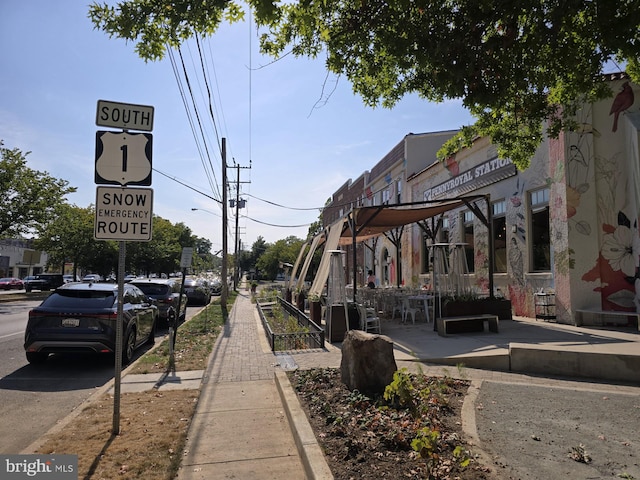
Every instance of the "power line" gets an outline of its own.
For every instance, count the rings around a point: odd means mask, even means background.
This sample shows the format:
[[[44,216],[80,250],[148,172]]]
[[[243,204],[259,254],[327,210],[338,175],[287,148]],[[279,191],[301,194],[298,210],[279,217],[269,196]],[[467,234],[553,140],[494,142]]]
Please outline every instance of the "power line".
[[[204,196],[213,200],[219,204],[222,204],[222,201],[195,188],[181,181],[176,178],[169,175],[155,168],[152,168],[154,171],[176,182]]]
[[[251,194],[245,193],[244,195],[251,197],[269,204],[279,207],[292,210],[299,210],[303,211],[316,210],[320,210],[325,207],[310,207],[306,208],[300,207],[291,207],[283,205],[267,200],[261,198]]]
[[[241,218],[245,218],[254,222],[265,225],[274,227],[291,228],[295,228],[309,226],[314,222],[310,223],[303,224],[297,225],[285,225],[273,224],[257,220],[252,218],[245,215],[240,215]]]

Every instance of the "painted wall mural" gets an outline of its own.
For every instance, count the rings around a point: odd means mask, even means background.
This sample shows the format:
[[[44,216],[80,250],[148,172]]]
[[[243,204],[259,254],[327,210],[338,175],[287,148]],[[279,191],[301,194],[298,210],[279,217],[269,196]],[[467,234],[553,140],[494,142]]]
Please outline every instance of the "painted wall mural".
[[[639,279],[640,239],[638,235],[638,213],[631,211],[631,205],[627,204],[629,196],[626,186],[627,171],[620,168],[621,155],[616,155],[611,158],[597,158],[598,198],[601,240],[600,254],[589,271],[581,278],[587,282],[597,282],[594,291],[601,293],[602,309],[607,310],[635,310],[637,294],[636,283]],[[625,203],[619,208],[615,206]]]

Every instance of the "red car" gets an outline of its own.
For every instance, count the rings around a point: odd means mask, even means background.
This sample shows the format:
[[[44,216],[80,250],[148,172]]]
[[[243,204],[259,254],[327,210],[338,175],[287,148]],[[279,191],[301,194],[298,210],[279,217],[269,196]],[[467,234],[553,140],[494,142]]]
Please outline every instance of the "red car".
[[[0,278],[0,289],[8,290],[15,289],[19,290],[24,289],[24,285],[22,280],[18,278],[12,277],[6,277],[4,278]]]

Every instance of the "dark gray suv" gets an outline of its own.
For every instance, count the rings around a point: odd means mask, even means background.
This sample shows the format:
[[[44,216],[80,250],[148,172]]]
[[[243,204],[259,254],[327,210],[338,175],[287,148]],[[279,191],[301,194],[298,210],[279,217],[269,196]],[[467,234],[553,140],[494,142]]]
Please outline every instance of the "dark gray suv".
[[[90,352],[100,354],[114,354],[116,347],[116,332],[118,316],[118,286],[113,284],[69,283],[58,288],[38,306],[30,311],[25,333],[24,347],[28,361],[33,364],[43,363],[50,354]],[[145,343],[152,344],[155,339],[155,328],[159,310],[152,300],[135,287],[125,284],[123,292],[123,346],[122,359],[125,364],[132,360],[134,350]]]
[[[63,274],[42,273],[29,278],[29,279],[24,281],[24,285],[26,292],[30,292],[33,290],[38,290],[45,291],[57,288],[65,283]]]
[[[130,285],[134,285],[144,292],[148,296],[156,300],[159,311],[159,320],[167,326],[174,325],[173,323],[177,318],[177,323],[183,322],[186,317],[187,296],[184,294],[180,295],[181,284],[178,279],[138,278],[129,282]]]

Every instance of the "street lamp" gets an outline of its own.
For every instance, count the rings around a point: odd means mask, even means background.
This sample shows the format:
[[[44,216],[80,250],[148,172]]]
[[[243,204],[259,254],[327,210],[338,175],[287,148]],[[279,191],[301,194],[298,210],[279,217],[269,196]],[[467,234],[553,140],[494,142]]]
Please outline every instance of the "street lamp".
[[[212,215],[220,217],[220,215],[214,212],[205,209],[192,207],[191,210],[194,211],[201,211],[206,212]]]

